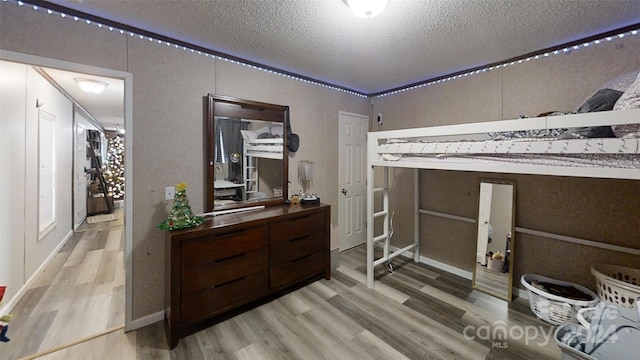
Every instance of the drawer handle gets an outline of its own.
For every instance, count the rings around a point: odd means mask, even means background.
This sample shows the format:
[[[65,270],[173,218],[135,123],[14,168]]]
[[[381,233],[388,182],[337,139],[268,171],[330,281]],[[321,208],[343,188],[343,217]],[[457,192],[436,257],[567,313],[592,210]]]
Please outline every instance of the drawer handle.
[[[288,241],[291,243],[297,242],[308,238],[311,236],[308,235],[306,236],[304,236],[290,240]]]
[[[304,260],[308,259],[312,257],[312,255],[307,255],[302,257],[289,261],[291,262],[289,263],[294,263]]]
[[[311,217],[311,215],[307,215],[303,216],[288,220],[291,222],[297,221],[303,219],[305,219]]]
[[[246,253],[241,253],[236,255],[235,255],[221,259],[215,260],[214,263],[219,263],[223,262],[237,258],[241,257],[246,255]]]
[[[218,289],[223,287],[228,286],[234,283],[241,281],[245,279],[245,277],[240,277],[242,278],[238,278],[215,286],[212,286],[211,289]]]
[[[239,230],[228,232],[226,232],[221,234],[215,235],[214,233],[214,237],[224,237],[232,235],[234,235],[245,232],[247,230],[245,229],[239,229]]]

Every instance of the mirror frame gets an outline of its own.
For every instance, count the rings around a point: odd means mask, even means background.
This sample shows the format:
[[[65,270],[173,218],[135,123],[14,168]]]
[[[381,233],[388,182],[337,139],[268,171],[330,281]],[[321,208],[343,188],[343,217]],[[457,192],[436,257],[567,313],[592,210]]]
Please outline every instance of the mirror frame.
[[[483,292],[498,298],[511,302],[513,295],[513,277],[515,245],[515,222],[516,200],[516,181],[514,180],[487,178],[480,178],[478,182],[478,199],[477,204],[475,240],[474,242],[475,246],[474,254],[477,256],[477,249],[479,232],[480,200],[480,188],[482,183],[487,183],[501,185],[512,185],[512,205],[510,229],[511,233],[511,241],[509,249],[509,273],[507,285],[507,294],[505,295],[486,288],[477,286],[477,258],[474,259],[473,266],[472,288]]]
[[[215,178],[214,163],[216,142],[215,137],[215,117],[219,116],[226,117],[244,119],[259,120],[283,123],[283,130],[288,128],[289,118],[289,107],[285,106],[240,99],[234,97],[208,94],[206,98],[206,113],[204,125],[204,153],[205,193],[204,211],[208,212],[223,209],[230,209],[261,205],[270,206],[284,204],[288,196],[288,135],[286,130],[283,131],[282,185],[283,198],[273,198],[254,200],[247,200],[234,204],[214,206],[215,196],[214,182]]]

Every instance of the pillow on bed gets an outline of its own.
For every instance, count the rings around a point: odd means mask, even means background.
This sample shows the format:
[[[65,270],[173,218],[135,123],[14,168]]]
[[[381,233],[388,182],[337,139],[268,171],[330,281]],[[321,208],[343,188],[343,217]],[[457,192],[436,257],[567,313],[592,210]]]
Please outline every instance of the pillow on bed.
[[[640,76],[639,74],[635,81],[619,99],[614,106],[614,110],[619,110],[640,108]],[[640,138],[640,124],[626,124],[624,125],[613,125],[612,128],[615,135],[622,138]]]
[[[624,92],[611,89],[602,89],[598,91],[589,99],[576,110],[576,113],[583,113],[613,110],[615,104]],[[564,138],[578,137],[579,138],[596,138],[615,137],[613,132],[611,126],[598,126],[596,127],[588,127],[570,128],[561,136]]]
[[[614,106],[623,93],[624,92],[616,90],[605,88],[607,89],[600,89],[590,98],[575,111],[578,113],[583,113],[601,111],[606,111],[613,110]]]

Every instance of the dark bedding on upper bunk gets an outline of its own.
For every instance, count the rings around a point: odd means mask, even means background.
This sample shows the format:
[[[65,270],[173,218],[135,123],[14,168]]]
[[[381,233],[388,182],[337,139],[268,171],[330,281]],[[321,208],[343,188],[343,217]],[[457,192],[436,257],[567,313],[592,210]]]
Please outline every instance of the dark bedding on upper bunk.
[[[638,70],[621,76],[609,81],[599,88],[592,96],[571,112],[553,111],[543,113],[537,116],[552,116],[618,110],[640,108],[640,70]],[[523,138],[538,138],[542,137],[563,138],[607,138],[611,137],[628,138],[640,138],[640,119],[638,119],[639,124],[565,128],[559,129],[498,132],[487,133],[487,138],[493,140]]]

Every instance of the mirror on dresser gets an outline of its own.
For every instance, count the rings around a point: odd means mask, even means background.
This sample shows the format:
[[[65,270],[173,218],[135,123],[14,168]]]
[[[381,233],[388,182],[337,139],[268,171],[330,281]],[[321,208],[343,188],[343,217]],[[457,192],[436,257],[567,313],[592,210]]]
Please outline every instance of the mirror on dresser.
[[[473,277],[473,288],[511,302],[512,294],[514,235],[515,231],[515,182],[507,180],[480,179],[477,224],[477,233],[476,242],[477,246]]]
[[[283,204],[288,194],[288,159],[286,130],[289,119],[289,107],[216,95],[207,95],[207,114],[205,121],[205,211],[261,205]]]

